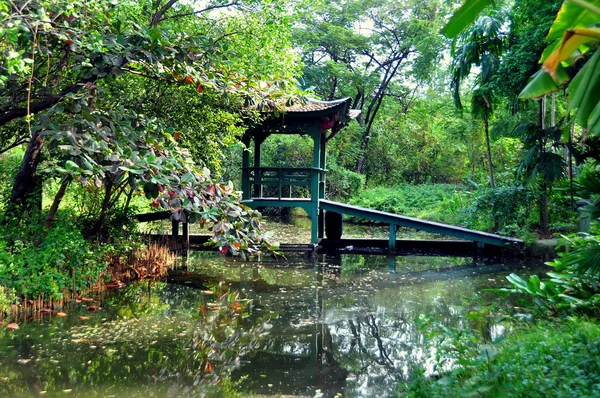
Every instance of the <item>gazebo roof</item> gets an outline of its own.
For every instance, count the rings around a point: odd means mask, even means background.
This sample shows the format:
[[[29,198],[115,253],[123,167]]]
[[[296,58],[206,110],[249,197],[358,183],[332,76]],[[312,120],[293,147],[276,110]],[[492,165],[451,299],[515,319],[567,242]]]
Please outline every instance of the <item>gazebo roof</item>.
[[[302,118],[300,119],[311,118],[317,116],[324,116],[338,113],[338,118],[340,122],[345,123],[355,118],[360,114],[360,110],[350,109],[352,98],[346,98],[330,101],[322,101],[313,99],[309,99],[303,103],[297,103],[288,107],[283,115],[284,118]]]

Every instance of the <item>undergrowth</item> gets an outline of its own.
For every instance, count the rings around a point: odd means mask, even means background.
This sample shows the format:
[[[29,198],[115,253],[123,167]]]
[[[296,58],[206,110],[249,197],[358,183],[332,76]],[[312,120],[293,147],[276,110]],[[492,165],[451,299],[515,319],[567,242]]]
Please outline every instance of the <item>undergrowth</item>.
[[[428,375],[424,368],[416,369],[407,383],[402,383],[397,392],[399,396],[418,397],[453,397],[457,396],[474,397],[563,397],[600,396],[600,327],[599,323],[579,318],[570,318],[561,323],[545,321],[535,325],[520,327],[506,339],[498,343],[478,344],[480,340],[469,334],[451,333],[447,331],[437,332],[430,342],[440,354],[437,364],[441,365],[444,360],[453,359],[451,369]]]

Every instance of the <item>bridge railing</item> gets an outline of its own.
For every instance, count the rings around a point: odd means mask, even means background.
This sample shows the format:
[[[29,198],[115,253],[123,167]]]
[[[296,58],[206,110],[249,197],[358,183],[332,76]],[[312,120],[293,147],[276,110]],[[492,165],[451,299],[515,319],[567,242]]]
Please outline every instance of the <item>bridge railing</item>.
[[[256,198],[263,198],[267,197],[280,199],[285,198],[292,198],[318,197],[318,190],[311,195],[311,191],[315,186],[313,182],[319,183],[324,181],[324,174],[325,170],[317,168],[266,167],[249,167],[244,170],[248,180],[247,186],[242,188],[250,193],[249,197]],[[303,187],[306,189],[294,190],[292,187]],[[287,196],[283,195],[287,192]]]

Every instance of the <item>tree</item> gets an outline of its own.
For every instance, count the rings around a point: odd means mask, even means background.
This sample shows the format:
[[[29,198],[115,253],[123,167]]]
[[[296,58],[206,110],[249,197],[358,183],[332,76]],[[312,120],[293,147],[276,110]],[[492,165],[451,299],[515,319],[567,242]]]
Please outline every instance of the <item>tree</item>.
[[[362,111],[358,121],[361,127],[358,155],[354,169],[360,173],[364,167],[366,154],[378,113],[385,97],[407,99],[412,91],[405,86],[409,84],[414,84],[425,77],[439,55],[442,43],[436,32],[439,28],[441,5],[437,0],[398,2],[386,1],[355,0],[344,2],[318,2],[303,10],[300,27],[295,31],[295,36],[302,49],[302,57],[305,64],[305,76],[306,84],[315,88],[316,92],[324,98],[353,97],[353,107]]]
[[[120,199],[129,198],[141,185],[155,206],[171,209],[173,219],[190,218],[214,224],[215,239],[220,248],[233,253],[254,251],[262,240],[256,213],[238,204],[239,197],[232,187],[216,183],[207,171],[195,165],[179,144],[185,131],[190,139],[197,125],[181,116],[197,97],[208,98],[202,104],[219,103],[224,112],[246,109],[245,117],[252,117],[261,111],[281,107],[290,100],[297,98],[293,80],[294,66],[284,67],[293,61],[285,35],[277,36],[277,29],[287,25],[273,22],[282,11],[276,3],[252,3],[247,19],[239,12],[232,12],[229,17],[214,19],[206,15],[209,11],[223,7],[235,8],[237,3],[219,3],[200,10],[176,2],[90,1],[71,2],[47,1],[0,3],[1,36],[7,37],[1,45],[8,57],[4,58],[0,70],[0,144],[4,150],[26,140],[28,145],[14,185],[7,217],[18,217],[20,207],[32,209],[31,200],[40,181],[38,168],[42,155],[52,161],[45,173],[61,178],[61,187],[47,217],[50,224],[68,185],[74,182],[104,191],[95,230],[100,235],[108,213]],[[171,108],[156,106],[156,87],[173,99]],[[280,59],[264,65],[264,51],[285,54]],[[249,30],[254,30],[252,38],[243,38]],[[242,119],[224,121],[233,125]],[[199,142],[208,136],[196,135]],[[260,32],[261,23],[268,28]]]
[[[44,144],[44,137],[39,133],[45,128],[38,115],[57,105],[60,109],[62,100],[79,92],[82,88],[97,87],[100,82],[118,77],[126,73],[181,86],[193,85],[199,93],[205,91],[224,96],[226,102],[244,104],[244,97],[259,109],[276,104],[267,98],[273,92],[283,93],[290,83],[287,75],[282,75],[269,86],[259,77],[238,74],[230,60],[229,39],[239,33],[222,28],[207,18],[201,18],[200,14],[219,7],[233,7],[233,3],[196,10],[189,6],[175,6],[176,1],[160,2],[94,2],[84,1],[66,3],[56,0],[30,2],[11,2],[10,7],[3,4],[0,10],[5,39],[4,50],[8,55],[0,72],[0,89],[2,100],[0,104],[0,127],[3,137],[10,136],[3,144],[5,148],[27,140],[28,146],[22,165],[16,177],[11,202],[13,206],[26,205],[34,190],[36,170]],[[26,129],[14,129],[19,125]],[[279,97],[282,103],[287,99]]]
[[[470,27],[459,36],[457,40],[458,45],[453,57],[451,86],[453,90],[455,105],[462,110],[460,94],[461,83],[470,75],[472,67],[477,65],[480,69],[475,81],[476,89],[472,92],[471,111],[474,116],[480,118],[484,124],[484,131],[486,142],[490,188],[495,187],[489,132],[489,122],[493,109],[494,97],[490,83],[499,66],[501,55],[504,49],[505,33],[502,28],[502,20],[493,16],[482,16]]]

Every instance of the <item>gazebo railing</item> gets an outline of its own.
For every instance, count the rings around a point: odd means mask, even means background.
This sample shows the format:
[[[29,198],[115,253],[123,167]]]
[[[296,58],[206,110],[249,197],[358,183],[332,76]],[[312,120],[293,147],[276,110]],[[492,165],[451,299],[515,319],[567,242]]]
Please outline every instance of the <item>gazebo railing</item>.
[[[277,199],[283,199],[284,188],[289,188],[289,198],[292,198],[292,187],[308,187],[308,193],[316,187],[317,190],[312,197],[318,197],[318,187],[320,182],[324,181],[324,170],[317,168],[302,168],[280,167],[249,167],[244,170],[248,178],[248,186],[243,188],[249,192],[248,198],[263,198],[263,187],[277,187]],[[313,185],[314,180],[318,184]]]

